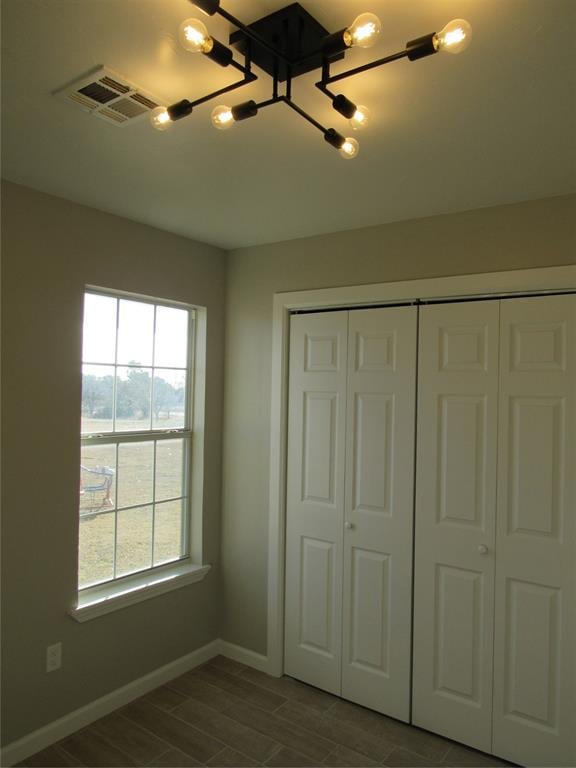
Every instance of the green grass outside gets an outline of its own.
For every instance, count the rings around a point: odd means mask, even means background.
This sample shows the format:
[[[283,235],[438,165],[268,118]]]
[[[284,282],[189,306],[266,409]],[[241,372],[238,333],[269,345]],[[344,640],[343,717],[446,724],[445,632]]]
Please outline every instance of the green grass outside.
[[[108,467],[114,471],[108,501],[106,490],[89,489],[102,483],[104,477],[81,470],[81,482],[85,492],[80,495],[80,551],[79,582],[82,587],[112,578],[114,565],[114,543],[116,538],[116,576],[123,575],[179,558],[181,551],[181,521],[182,501],[164,501],[182,495],[183,439],[172,439],[157,442],[155,471],[153,442],[132,443],[120,445],[117,458],[115,445],[82,446],[81,465],[90,469]],[[104,432],[108,426],[105,421],[84,419],[83,431]],[[163,428],[176,428],[177,417],[162,424]],[[122,426],[126,429],[135,429],[134,423],[123,419]],[[155,505],[153,497],[154,475],[156,487]],[[134,509],[124,509],[135,505],[141,505]]]

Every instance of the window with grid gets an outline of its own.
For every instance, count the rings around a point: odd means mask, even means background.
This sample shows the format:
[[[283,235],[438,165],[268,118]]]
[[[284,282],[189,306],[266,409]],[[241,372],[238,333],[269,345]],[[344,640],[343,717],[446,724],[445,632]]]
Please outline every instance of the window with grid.
[[[191,445],[191,406],[194,310],[160,302],[89,291],[84,296],[82,418],[79,512],[79,590],[100,585],[186,558],[189,554],[189,464]]]

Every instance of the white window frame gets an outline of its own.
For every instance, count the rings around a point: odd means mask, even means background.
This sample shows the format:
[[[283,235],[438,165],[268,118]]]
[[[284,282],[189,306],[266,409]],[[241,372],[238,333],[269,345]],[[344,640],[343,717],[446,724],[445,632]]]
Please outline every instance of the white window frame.
[[[187,500],[184,518],[186,547],[184,555],[176,561],[160,565],[77,590],[77,603],[68,611],[75,620],[82,622],[203,579],[210,570],[210,565],[203,564],[203,523],[202,519],[204,464],[204,425],[206,381],[206,308],[169,300],[94,286],[86,286],[83,294],[97,294],[108,297],[189,310],[186,408],[187,418],[183,428],[164,430],[151,429],[128,432],[109,432],[91,435],[81,435],[81,445],[116,445],[147,441],[182,438],[187,441],[185,464],[185,486]],[[113,415],[115,427],[115,402]]]

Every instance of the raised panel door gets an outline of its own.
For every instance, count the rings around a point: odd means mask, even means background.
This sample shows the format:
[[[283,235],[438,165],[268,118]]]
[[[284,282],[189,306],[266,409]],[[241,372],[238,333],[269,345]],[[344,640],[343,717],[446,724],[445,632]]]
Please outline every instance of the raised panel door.
[[[576,296],[570,295],[507,300],[502,302],[501,329],[499,464],[495,632],[494,752],[524,765],[555,766],[576,766],[576,500],[574,487],[576,474]]]
[[[334,693],[340,694],[341,682],[342,585],[342,550],[344,499],[344,473],[348,312],[332,312],[294,316],[291,321],[286,526],[285,673]]]
[[[421,309],[420,320],[418,383],[418,419],[415,544],[413,723],[485,751],[491,750],[495,510],[496,498],[499,301],[486,301],[427,306]]]
[[[344,543],[342,695],[346,698],[399,719],[408,720],[410,703],[410,656],[412,585],[413,484],[417,328],[417,310],[413,306],[353,311],[349,316],[345,516]]]

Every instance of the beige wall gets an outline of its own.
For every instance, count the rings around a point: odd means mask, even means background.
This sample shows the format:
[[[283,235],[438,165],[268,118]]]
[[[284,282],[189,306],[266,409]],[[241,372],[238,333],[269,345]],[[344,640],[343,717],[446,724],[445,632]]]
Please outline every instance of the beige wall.
[[[223,638],[265,654],[266,648],[267,530],[269,451],[269,429],[272,301],[274,292],[474,273],[576,263],[576,195],[412,221],[235,251],[230,255],[228,275],[224,463],[223,546],[222,550],[224,601]]]
[[[3,743],[8,743],[82,705],[197,648],[218,636],[219,614],[218,562],[219,558],[225,254],[217,249],[8,183],[3,186],[3,360],[3,637]],[[207,306],[208,330],[205,508],[205,559],[216,566],[205,580],[83,624],[78,624],[65,613],[76,597],[77,503],[81,385],[80,373],[82,293],[86,283]],[[63,641],[63,669],[45,674],[45,647],[57,641]]]

